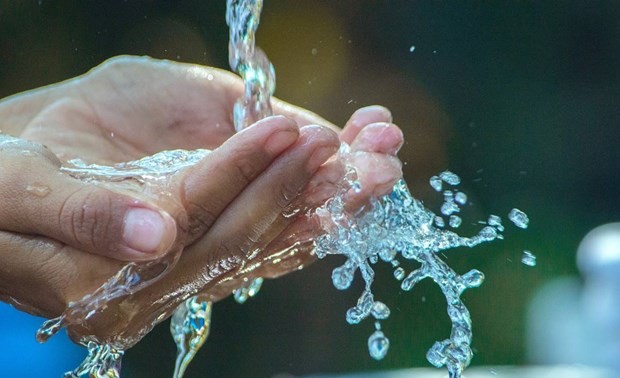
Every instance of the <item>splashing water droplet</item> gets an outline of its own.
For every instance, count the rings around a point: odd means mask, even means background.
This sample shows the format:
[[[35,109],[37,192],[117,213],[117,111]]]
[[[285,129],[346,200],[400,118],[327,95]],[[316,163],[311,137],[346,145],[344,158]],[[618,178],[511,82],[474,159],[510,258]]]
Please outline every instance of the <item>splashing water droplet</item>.
[[[406,273],[404,269],[401,267],[398,268],[394,270],[394,275],[395,279],[400,281],[404,278]]]
[[[206,297],[200,296],[194,296],[184,302],[183,304],[176,308],[171,319],[170,327],[170,331],[177,347],[177,356],[173,378],[182,378],[189,364],[195,356],[198,351],[204,344],[209,334],[212,308],[212,303]]]
[[[377,330],[368,338],[368,347],[370,356],[375,360],[379,360],[383,359],[386,355],[389,349],[389,340],[382,331]]]
[[[443,181],[450,185],[454,186],[459,185],[461,181],[459,176],[450,171],[446,170],[447,171],[442,172],[439,176]]]
[[[440,192],[441,192],[442,188],[442,179],[437,176],[432,176],[429,181],[430,185],[435,191]]]
[[[332,273],[332,280],[334,287],[340,290],[344,290],[350,287],[354,277],[354,270],[349,263],[342,266],[335,268]]]
[[[242,286],[238,288],[233,291],[233,297],[237,303],[242,304],[246,302],[250,298],[255,296],[259,291],[262,286],[264,279],[259,277],[250,281],[246,281]]]
[[[450,227],[455,228],[457,228],[461,226],[462,220],[459,216],[455,215],[451,215],[449,219],[449,223]]]
[[[464,285],[468,288],[470,288],[479,287],[483,282],[485,277],[483,273],[475,269],[468,272],[462,276],[462,280]]]
[[[514,208],[513,208],[508,215],[508,217],[513,223],[516,226],[520,228],[525,229],[527,228],[529,223],[529,219],[525,213],[518,209]]]
[[[467,196],[465,193],[461,192],[457,192],[455,196],[455,200],[457,203],[461,205],[465,205],[467,202],[468,197]]]
[[[88,354],[84,361],[74,370],[64,374],[64,378],[120,378],[121,363],[124,352],[116,349],[106,344],[101,345],[91,341],[87,345]]]
[[[373,304],[372,308],[371,313],[375,319],[381,320],[386,319],[390,316],[390,311],[389,307],[382,302],[378,301],[377,301]]]
[[[522,255],[521,262],[526,265],[529,266],[533,267],[537,265],[537,259],[535,255],[528,250],[524,250]]]
[[[502,232],[504,229],[504,228],[502,224],[502,220],[499,216],[493,215],[489,215],[487,222],[488,225],[491,226],[495,227],[498,231]]]

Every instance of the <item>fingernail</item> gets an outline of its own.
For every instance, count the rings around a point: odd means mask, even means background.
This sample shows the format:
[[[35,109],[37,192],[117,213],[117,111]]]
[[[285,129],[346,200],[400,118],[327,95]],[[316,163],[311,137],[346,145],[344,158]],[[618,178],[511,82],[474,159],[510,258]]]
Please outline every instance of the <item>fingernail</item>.
[[[278,131],[268,138],[265,144],[265,149],[271,154],[276,155],[280,153],[293,144],[297,139],[299,135],[297,129],[291,129],[289,130],[284,130]]]
[[[357,136],[352,145],[352,149],[358,151],[377,152],[392,155],[396,155],[403,142],[403,135],[401,130],[392,124],[386,123],[375,123],[369,125]]]
[[[174,240],[174,232],[175,230],[172,219],[164,219],[164,216],[158,212],[144,208],[134,208],[127,211],[124,219],[123,232],[123,240],[127,246],[139,252],[148,254],[160,252],[168,249]]]
[[[392,123],[392,116],[390,111],[386,108],[382,106],[377,105],[373,105],[362,108],[358,110],[354,113],[355,118],[357,119],[359,124],[364,125],[377,122],[385,122]]]

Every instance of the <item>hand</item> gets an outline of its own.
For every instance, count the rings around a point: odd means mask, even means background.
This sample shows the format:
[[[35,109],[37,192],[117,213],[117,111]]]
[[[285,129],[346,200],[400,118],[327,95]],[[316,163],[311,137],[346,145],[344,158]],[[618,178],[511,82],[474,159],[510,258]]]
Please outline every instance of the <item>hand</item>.
[[[80,157],[100,165],[135,159],[162,149],[207,147],[216,150],[176,182],[178,202],[171,204],[138,201],[105,188],[80,183],[57,173],[58,161],[41,147],[33,146],[36,157],[26,160],[19,149],[5,148],[4,153],[12,153],[12,172],[29,172],[25,168],[36,170],[36,178],[51,189],[50,194],[41,198],[27,197],[23,190],[30,176],[13,174],[8,187],[22,199],[11,213],[29,227],[16,231],[6,226],[6,219],[0,219],[0,229],[12,231],[0,233],[0,260],[11,262],[0,267],[0,288],[30,310],[50,316],[56,314],[68,303],[97,287],[120,267],[120,262],[82,252],[87,251],[124,259],[137,259],[135,252],[118,246],[117,237],[123,234],[121,220],[128,207],[154,209],[167,223],[172,219],[174,227],[164,227],[162,241],[173,234],[173,244],[183,243],[186,249],[176,269],[160,283],[170,287],[151,287],[150,295],[161,296],[172,287],[178,287],[188,266],[196,262],[212,268],[208,263],[248,253],[249,242],[263,235],[262,244],[274,245],[265,235],[269,232],[274,239],[289,221],[273,227],[276,217],[317,170],[315,177],[329,177],[328,170],[318,167],[336,148],[337,140],[323,128],[311,127],[298,130],[293,123],[281,118],[272,119],[231,138],[233,131],[228,114],[233,102],[242,92],[241,82],[233,75],[215,69],[138,59],[123,58],[106,64],[85,76],[63,84],[9,100],[0,106],[0,116],[9,124],[11,133],[46,143],[61,159]],[[301,124],[314,123],[329,124],[312,114],[275,100],[274,110],[295,119]],[[79,214],[69,226],[78,232],[63,232],[63,221],[54,228],[48,221],[59,208],[70,214]],[[395,126],[379,125],[367,129],[396,140],[391,147],[394,154],[403,139]],[[356,133],[370,135],[372,131],[359,132],[355,118],[341,135],[355,144]],[[377,162],[385,154],[380,144],[369,149],[360,137],[358,145],[377,155]],[[152,257],[167,252],[165,243],[158,243]],[[102,220],[109,224],[107,232],[97,233]],[[305,163],[314,153],[316,158],[313,169]],[[276,134],[291,134],[273,145]],[[387,122],[390,113],[375,109]],[[33,301],[33,292],[47,293]],[[63,200],[63,194],[71,194],[72,201]],[[71,185],[80,196],[64,188]],[[80,212],[85,203],[90,211]],[[33,220],[42,211],[44,216]]]

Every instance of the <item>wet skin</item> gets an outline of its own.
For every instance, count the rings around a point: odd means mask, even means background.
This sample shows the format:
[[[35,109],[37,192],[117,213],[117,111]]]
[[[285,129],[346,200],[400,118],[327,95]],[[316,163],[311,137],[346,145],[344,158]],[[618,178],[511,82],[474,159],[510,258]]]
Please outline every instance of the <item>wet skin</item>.
[[[402,173],[396,154],[404,139],[387,109],[375,106],[358,110],[341,130],[313,113],[273,99],[274,115],[235,135],[230,114],[234,102],[243,92],[242,80],[228,72],[212,68],[134,57],[121,57],[110,60],[85,75],[65,82],[12,97],[0,102],[0,130],[25,140],[0,146],[0,297],[26,311],[48,317],[58,316],[68,304],[95,290],[128,261],[148,261],[180,253],[179,261],[165,277],[134,295],[115,301],[83,325],[68,327],[75,341],[86,335],[127,347],[138,341],[154,322],[163,320],[188,294],[202,291],[216,301],[230,294],[241,280],[257,276],[276,277],[312,262],[311,239],[321,232],[315,219],[306,216],[307,210],[320,206],[333,192],[343,173],[342,165],[332,158],[341,142],[350,143],[363,191],[350,194],[347,205],[352,211],[364,205],[370,197],[387,193]],[[95,185],[78,181],[59,171],[61,163],[73,157],[104,165],[139,159],[163,150],[200,148],[214,150],[196,165],[172,177],[165,196],[127,190],[119,184]],[[34,184],[50,188],[48,195],[36,196],[24,189]],[[303,209],[296,216],[283,216],[293,209]]]

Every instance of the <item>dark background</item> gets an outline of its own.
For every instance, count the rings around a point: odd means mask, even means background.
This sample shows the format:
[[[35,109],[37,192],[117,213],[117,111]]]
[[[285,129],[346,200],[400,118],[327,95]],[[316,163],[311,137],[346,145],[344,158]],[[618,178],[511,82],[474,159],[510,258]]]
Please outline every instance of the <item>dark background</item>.
[[[620,219],[620,1],[402,1],[267,0],[257,40],[276,66],[278,97],[310,109],[341,125],[357,107],[378,103],[390,108],[407,141],[401,154],[406,178],[414,194],[437,212],[441,198],[428,187],[428,177],[448,168],[460,175],[472,205],[465,210],[463,232],[475,233],[474,223],[492,213],[505,216],[513,206],[526,211],[532,222],[527,232],[508,228],[505,240],[471,250],[449,251],[447,262],[459,273],[476,267],[488,276],[483,286],[463,295],[474,321],[475,364],[525,364],[525,314],[529,300],[540,286],[558,276],[577,274],[574,258],[579,241],[592,227]],[[413,292],[401,293],[388,268],[379,268],[376,295],[392,308],[392,316],[382,326],[392,343],[389,355],[379,363],[367,355],[367,338],[373,329],[371,321],[349,327],[344,320],[346,309],[355,303],[361,284],[341,293],[331,286],[331,269],[342,261],[335,257],[278,280],[266,282],[259,296],[242,306],[229,299],[215,305],[211,337],[188,371],[187,377],[271,377],[279,373],[302,374],[428,366],[424,355],[435,340],[446,338],[450,330],[443,297],[431,282],[422,282]],[[0,98],[79,75],[110,57],[122,54],[136,54],[227,68],[227,32],[224,0],[133,1],[95,0],[0,0]],[[166,321],[126,354],[123,371],[130,377],[171,376],[175,352]],[[38,356],[52,346],[38,346],[11,365],[36,365]],[[532,269],[519,262],[523,248],[538,255],[538,266]],[[67,361],[65,371],[74,366]]]

